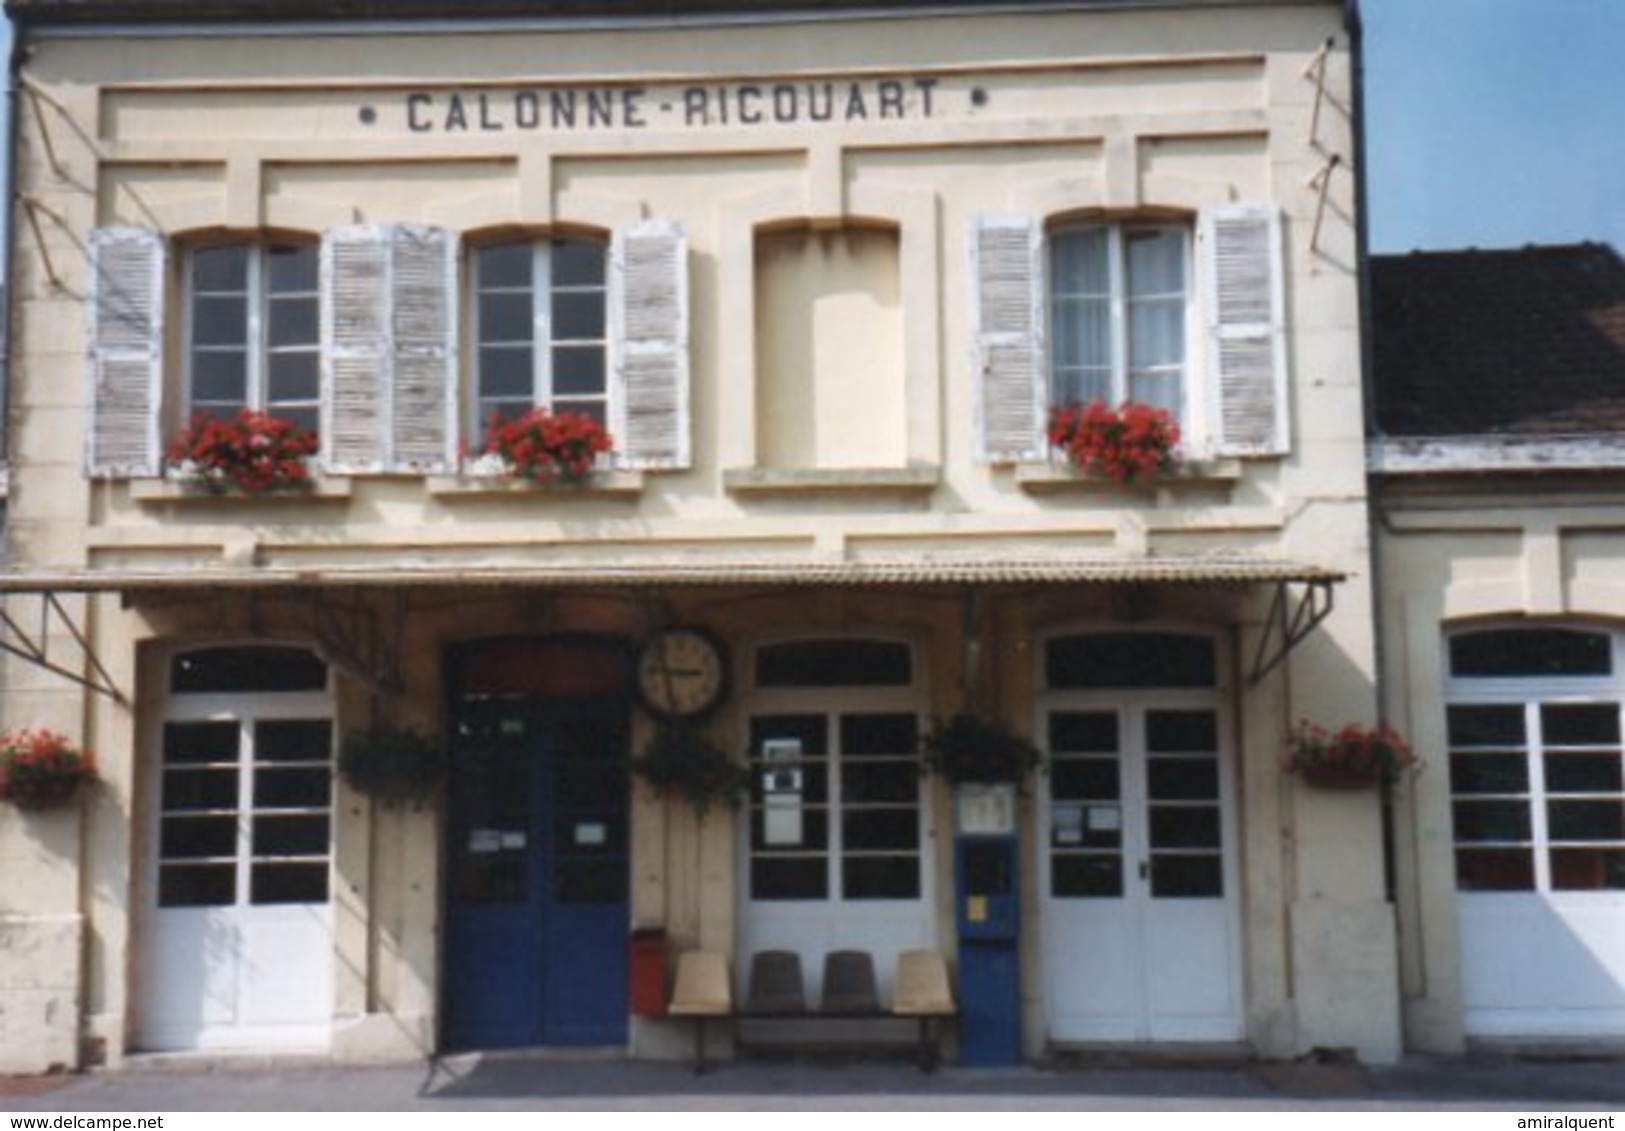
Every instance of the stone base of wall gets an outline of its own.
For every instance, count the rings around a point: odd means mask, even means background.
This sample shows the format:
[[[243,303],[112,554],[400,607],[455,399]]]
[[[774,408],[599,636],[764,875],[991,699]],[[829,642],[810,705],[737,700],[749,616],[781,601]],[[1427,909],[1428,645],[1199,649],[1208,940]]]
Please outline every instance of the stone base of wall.
[[[78,915],[29,916],[0,914],[0,1073],[35,1074],[80,1068],[80,1001],[83,955],[84,919]]]
[[[1291,949],[1294,993],[1297,1009],[1297,1054],[1302,1055],[1317,1049],[1353,1051],[1364,1064],[1394,1064],[1402,1054],[1395,923],[1392,906],[1383,901],[1349,901],[1317,899],[1296,901],[1291,906]]]

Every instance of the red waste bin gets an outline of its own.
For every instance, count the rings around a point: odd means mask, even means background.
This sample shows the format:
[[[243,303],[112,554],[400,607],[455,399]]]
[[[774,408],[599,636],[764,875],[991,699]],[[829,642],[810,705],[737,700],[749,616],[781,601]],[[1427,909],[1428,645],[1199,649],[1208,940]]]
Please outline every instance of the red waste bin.
[[[663,928],[641,928],[633,931],[630,941],[629,964],[630,1004],[633,1015],[645,1017],[664,1017],[667,1011],[666,933]]]

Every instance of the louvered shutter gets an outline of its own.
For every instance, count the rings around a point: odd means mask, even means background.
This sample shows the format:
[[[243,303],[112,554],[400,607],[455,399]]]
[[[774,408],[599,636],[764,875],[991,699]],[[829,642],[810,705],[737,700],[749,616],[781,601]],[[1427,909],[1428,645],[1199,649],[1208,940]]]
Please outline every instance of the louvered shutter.
[[[1288,397],[1280,216],[1272,205],[1243,203],[1206,209],[1200,215],[1198,235],[1207,328],[1207,373],[1217,452],[1228,455],[1265,455],[1285,453],[1289,448]]]
[[[91,232],[88,297],[88,419],[85,455],[87,474],[96,477],[149,476],[159,474],[162,451],[159,433],[163,380],[164,315],[167,245],[163,235],[148,229],[114,227]]]
[[[323,409],[322,446],[324,468],[336,472],[441,471],[454,466],[457,404],[456,292],[456,235],[441,229],[409,226],[363,226],[334,229],[324,235],[322,254]]]
[[[990,463],[1041,459],[1045,456],[1044,427],[1048,382],[1044,346],[1044,282],[1042,229],[1036,217],[984,214],[973,217],[970,245],[971,261],[975,426],[978,457]]]
[[[394,365],[387,464],[391,471],[450,471],[455,464],[457,396],[456,262],[457,234],[438,228],[404,226],[394,229],[391,240],[392,334]]]
[[[612,242],[610,288],[612,369],[611,426],[620,465],[632,468],[687,468],[690,463],[690,436],[687,243],[683,226],[671,221],[645,221],[616,231]]]
[[[328,471],[353,472],[382,470],[385,460],[383,423],[391,374],[389,276],[389,229],[367,226],[332,229],[323,235],[321,262],[321,314],[323,370],[321,440],[322,465]]]

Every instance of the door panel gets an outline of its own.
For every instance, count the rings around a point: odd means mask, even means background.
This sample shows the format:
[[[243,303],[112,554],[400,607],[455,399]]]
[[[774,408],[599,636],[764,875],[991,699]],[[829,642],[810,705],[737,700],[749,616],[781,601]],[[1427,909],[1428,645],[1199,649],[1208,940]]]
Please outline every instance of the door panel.
[[[627,713],[624,701],[580,702],[510,694],[461,704],[451,797],[447,955],[444,982],[445,1045],[454,1048],[625,1043],[627,1003],[626,976],[628,830]]]
[[[1229,847],[1231,841],[1219,712],[1209,706],[1159,705],[1150,696],[1122,705],[1051,710],[1046,720],[1052,761],[1047,787],[1043,928],[1046,996],[1052,1037],[1063,1040],[1220,1040],[1240,1035]]]

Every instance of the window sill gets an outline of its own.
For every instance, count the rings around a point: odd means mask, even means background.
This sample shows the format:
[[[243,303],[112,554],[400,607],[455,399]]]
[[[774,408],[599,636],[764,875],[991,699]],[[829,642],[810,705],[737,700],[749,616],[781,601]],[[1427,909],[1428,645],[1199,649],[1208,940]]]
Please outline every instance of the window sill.
[[[537,483],[522,479],[491,476],[429,476],[426,481],[427,491],[432,496],[444,500],[487,499],[517,496],[544,496],[551,500],[577,498],[636,497],[645,490],[645,474],[640,471],[622,470],[592,471],[584,481],[577,483]]]
[[[217,502],[238,505],[266,503],[276,504],[321,502],[350,500],[353,493],[352,481],[347,478],[318,478],[309,489],[251,494],[235,491],[220,491],[187,481],[162,478],[131,478],[129,482],[130,497],[138,503],[153,504]]]
[[[737,468],[723,471],[723,488],[731,494],[754,495],[829,493],[929,493],[940,484],[940,471],[936,466],[918,465],[905,468],[803,469],[783,469]]]
[[[1083,473],[1061,463],[1023,463],[1014,466],[1014,482],[1024,491],[1035,494],[1050,494],[1078,491],[1109,491],[1151,493],[1156,491],[1233,485],[1241,480],[1243,463],[1235,458],[1185,461],[1172,472],[1155,476],[1145,481],[1129,484],[1119,483],[1103,475]]]

